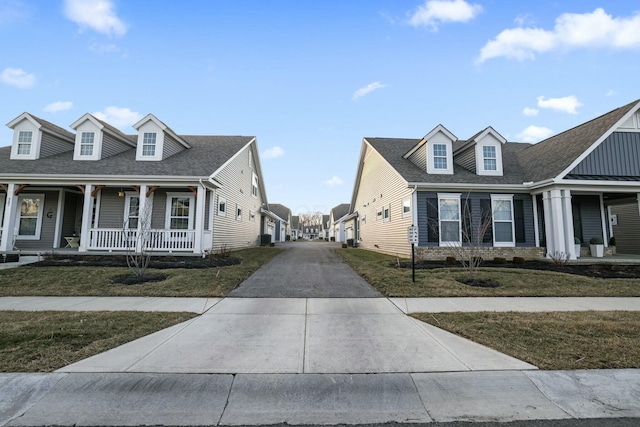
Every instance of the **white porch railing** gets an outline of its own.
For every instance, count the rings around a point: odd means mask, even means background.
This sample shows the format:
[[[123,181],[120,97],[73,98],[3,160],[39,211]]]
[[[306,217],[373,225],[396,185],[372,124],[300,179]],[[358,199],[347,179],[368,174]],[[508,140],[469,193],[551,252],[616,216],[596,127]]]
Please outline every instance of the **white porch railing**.
[[[154,229],[146,231],[149,234],[142,239],[138,239],[138,230],[126,230],[114,228],[100,228],[98,229],[90,229],[89,250],[101,250],[118,251],[135,250],[137,244],[141,244],[143,240],[147,250],[152,251],[164,251],[168,252],[179,251],[194,251],[195,230],[176,230]]]

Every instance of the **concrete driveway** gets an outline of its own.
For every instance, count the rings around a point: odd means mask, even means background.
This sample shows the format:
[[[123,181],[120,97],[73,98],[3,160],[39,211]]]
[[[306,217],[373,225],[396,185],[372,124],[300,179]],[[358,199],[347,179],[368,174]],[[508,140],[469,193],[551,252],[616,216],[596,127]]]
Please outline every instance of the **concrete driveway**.
[[[271,298],[368,298],[382,297],[382,295],[357,274],[332,251],[338,244],[326,242],[305,242],[298,242],[278,243],[279,247],[288,248],[286,252],[276,257],[262,267],[230,293],[228,297]]]

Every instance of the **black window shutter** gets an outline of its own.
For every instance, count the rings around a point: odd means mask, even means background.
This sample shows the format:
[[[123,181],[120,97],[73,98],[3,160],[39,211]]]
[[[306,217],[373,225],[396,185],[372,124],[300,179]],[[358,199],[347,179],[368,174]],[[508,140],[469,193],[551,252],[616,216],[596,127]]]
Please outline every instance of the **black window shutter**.
[[[462,205],[462,234],[463,243],[468,243],[472,244],[476,243],[474,239],[472,227],[472,213],[471,202],[468,198],[463,200]]]
[[[523,200],[514,200],[514,205],[515,237],[516,243],[526,243],[525,229],[524,206]]]
[[[438,205],[438,198],[427,198],[427,220],[428,238],[428,242],[439,242],[439,228]]]
[[[480,226],[485,229],[485,231],[482,240],[483,243],[492,243],[493,239],[493,224],[492,215],[491,200],[484,199],[480,201],[481,205],[481,222]]]

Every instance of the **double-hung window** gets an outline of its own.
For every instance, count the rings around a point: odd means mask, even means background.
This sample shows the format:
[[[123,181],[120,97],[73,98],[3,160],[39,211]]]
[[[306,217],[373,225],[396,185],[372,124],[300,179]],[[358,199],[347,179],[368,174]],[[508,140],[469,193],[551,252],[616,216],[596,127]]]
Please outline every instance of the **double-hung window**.
[[[187,195],[168,195],[167,202],[167,211],[166,224],[168,229],[175,230],[186,230],[193,229],[194,197]]]
[[[497,171],[497,165],[496,146],[483,146],[483,165],[485,171]]]
[[[460,194],[438,194],[438,208],[440,244],[451,245],[460,245],[462,240],[461,231],[461,219],[460,198]]]
[[[438,169],[447,170],[447,144],[433,144],[433,157],[434,169]]]
[[[42,221],[44,202],[44,194],[26,194],[19,196],[18,205],[19,209],[18,214],[18,238],[26,240],[39,240],[40,236]]]
[[[251,193],[252,191],[252,196],[257,198],[258,192],[258,178],[256,174],[254,172],[252,175],[252,188]]]
[[[94,151],[94,146],[95,132],[81,132],[80,151],[80,156],[92,156]]]
[[[225,217],[226,215],[226,209],[227,203],[225,198],[221,197],[219,197],[218,200],[218,215],[221,216]]]
[[[492,205],[493,231],[494,246],[515,246],[515,240],[513,198],[513,195],[492,195],[491,199]]]
[[[17,155],[23,155],[27,156],[31,154],[32,141],[33,137],[33,131],[20,131],[18,137]]]
[[[411,217],[411,197],[405,197],[402,201],[402,217],[404,218]]]
[[[155,132],[145,132],[143,135],[143,141],[142,156],[147,156],[152,157],[156,155],[156,136],[157,136]]]
[[[139,209],[140,207],[140,197],[136,194],[127,194],[125,201],[125,229],[136,229],[138,228],[140,213]]]

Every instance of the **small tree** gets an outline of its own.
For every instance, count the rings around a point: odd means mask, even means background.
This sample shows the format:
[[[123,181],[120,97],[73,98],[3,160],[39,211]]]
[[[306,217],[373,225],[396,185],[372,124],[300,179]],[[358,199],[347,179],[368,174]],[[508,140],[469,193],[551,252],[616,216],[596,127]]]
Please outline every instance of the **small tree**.
[[[140,283],[144,281],[145,272],[149,265],[151,260],[150,244],[151,238],[151,217],[152,219],[151,205],[147,203],[141,213],[137,206],[130,214],[123,224],[123,237],[125,241],[127,266]]]

